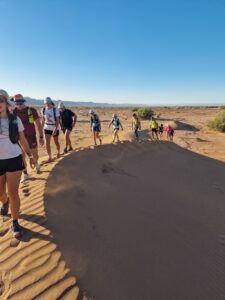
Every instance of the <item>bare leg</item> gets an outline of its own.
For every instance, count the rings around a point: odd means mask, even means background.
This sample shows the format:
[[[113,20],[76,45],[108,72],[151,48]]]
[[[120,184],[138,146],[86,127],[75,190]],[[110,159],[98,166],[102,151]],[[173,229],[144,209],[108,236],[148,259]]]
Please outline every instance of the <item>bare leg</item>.
[[[0,177],[0,200],[3,204],[7,202],[6,186],[6,174],[5,174],[1,176]]]
[[[99,140],[100,144],[102,144],[102,139],[101,141],[100,133],[98,132],[96,132],[96,136]]]
[[[46,147],[49,158],[50,159],[52,159],[51,149],[50,145],[51,139],[51,135],[47,134],[45,134]]]
[[[115,140],[116,138],[118,143],[119,141],[119,139],[118,130],[115,130]]]
[[[37,147],[35,148],[31,148],[31,152],[36,161],[38,162],[39,157],[38,154],[38,148]]]
[[[11,212],[13,220],[17,220],[19,218],[20,206],[20,200],[19,195],[18,193],[20,180],[22,172],[20,171],[16,171],[18,172],[8,172],[6,175],[7,184],[8,192],[10,203]]]
[[[60,146],[58,138],[58,136],[53,136],[54,142],[56,146],[57,150],[57,154],[60,155]]]
[[[96,138],[96,132],[94,130],[93,132],[94,144],[97,145]]]
[[[71,131],[67,130],[66,131],[65,135],[66,143],[66,149],[68,147],[72,148],[70,137],[70,135]]]

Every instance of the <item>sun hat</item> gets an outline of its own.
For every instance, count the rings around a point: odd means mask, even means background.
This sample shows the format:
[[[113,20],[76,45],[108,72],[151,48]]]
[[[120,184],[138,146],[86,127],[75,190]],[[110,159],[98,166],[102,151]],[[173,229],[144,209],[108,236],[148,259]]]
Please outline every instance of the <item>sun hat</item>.
[[[5,90],[1,89],[0,90],[0,96],[4,97],[6,100],[8,105],[13,106],[13,101],[11,101],[8,94]]]

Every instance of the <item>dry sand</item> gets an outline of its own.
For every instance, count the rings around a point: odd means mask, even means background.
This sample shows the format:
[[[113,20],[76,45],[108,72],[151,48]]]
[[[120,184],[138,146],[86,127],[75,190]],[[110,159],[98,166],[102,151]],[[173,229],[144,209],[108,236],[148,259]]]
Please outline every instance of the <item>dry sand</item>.
[[[57,243],[73,273],[79,278],[80,285],[93,299],[104,300],[127,299],[131,300],[142,299],[224,299],[225,289],[225,164],[190,152],[170,143],[132,143],[126,142],[117,146],[108,145],[92,150],[86,150],[74,153],[56,166],[55,170],[50,176],[46,193],[46,210],[49,225]]]
[[[147,289],[153,299],[224,299],[225,242],[224,209],[224,184],[225,180],[224,163],[206,158],[167,143],[134,144],[130,143],[100,147],[93,150],[84,150],[92,144],[86,109],[77,110],[79,121],[72,135],[73,144],[79,151],[64,159],[42,167],[42,175],[37,175],[31,172],[32,179],[20,188],[21,200],[21,224],[27,228],[24,238],[19,242],[11,237],[9,218],[0,219],[0,299],[28,300],[33,299],[83,299],[83,291],[87,290],[92,299],[151,299],[143,296]],[[187,149],[225,162],[225,143],[224,134],[207,131],[206,122],[214,117],[219,109],[163,109],[154,110],[163,123],[176,122],[175,143]],[[104,144],[112,141],[111,130],[106,127],[115,109],[99,109],[103,125],[103,134]],[[120,109],[119,114],[126,130],[121,135],[121,140],[131,140],[130,125],[131,109]],[[148,136],[148,122],[143,122],[142,138],[146,140]],[[46,159],[45,149],[40,149],[41,160]],[[58,207],[59,223],[53,217],[56,212],[55,207]],[[58,175],[57,168],[63,169],[64,175]],[[48,185],[46,197],[44,190],[50,173]],[[65,207],[63,227],[61,217]],[[73,218],[71,222],[67,220],[72,212]],[[184,291],[188,291],[184,297],[180,297]],[[59,138],[63,146],[63,135]],[[171,298],[166,295],[178,295]],[[70,204],[61,206],[64,202]],[[74,230],[71,235],[68,230]],[[198,295],[193,298],[188,295]]]

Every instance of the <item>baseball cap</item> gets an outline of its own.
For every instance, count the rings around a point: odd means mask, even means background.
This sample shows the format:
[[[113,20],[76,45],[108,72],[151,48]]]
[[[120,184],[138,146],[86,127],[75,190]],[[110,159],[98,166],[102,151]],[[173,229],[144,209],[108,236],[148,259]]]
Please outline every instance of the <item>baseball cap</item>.
[[[51,98],[52,97],[46,97],[44,101],[44,104],[53,104],[53,102]]]
[[[58,108],[61,109],[65,108],[65,106],[63,102],[61,102],[58,104]]]

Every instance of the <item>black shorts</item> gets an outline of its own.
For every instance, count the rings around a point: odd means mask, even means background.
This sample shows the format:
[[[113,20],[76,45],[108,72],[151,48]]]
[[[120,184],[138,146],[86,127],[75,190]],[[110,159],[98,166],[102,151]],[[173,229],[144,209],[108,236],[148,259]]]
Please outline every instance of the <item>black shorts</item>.
[[[34,149],[37,148],[38,145],[36,136],[25,136],[30,148],[30,149]]]
[[[65,126],[67,127],[63,127],[62,130],[65,135],[65,133],[67,130],[69,131],[72,131],[73,127],[71,126]]]
[[[22,155],[20,155],[14,158],[6,159],[4,159],[0,160],[0,177],[8,172],[14,172],[21,171],[25,169],[25,166],[23,160]]]
[[[99,132],[100,134],[101,130],[100,125],[97,125],[93,126],[93,131],[95,132]]]
[[[152,128],[152,132],[158,133],[157,132],[157,128]]]
[[[52,136],[53,134],[53,130],[49,130],[45,129],[44,132],[45,134],[50,135]],[[56,135],[53,136],[59,136],[59,131],[58,129]]]

